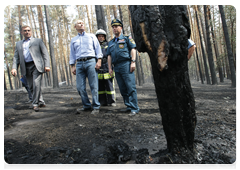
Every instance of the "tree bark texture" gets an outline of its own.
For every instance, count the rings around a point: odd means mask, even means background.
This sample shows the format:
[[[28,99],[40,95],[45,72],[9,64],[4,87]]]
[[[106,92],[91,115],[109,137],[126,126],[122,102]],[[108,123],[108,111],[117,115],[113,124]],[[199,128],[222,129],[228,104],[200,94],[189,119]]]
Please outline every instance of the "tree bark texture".
[[[87,14],[88,21],[90,32],[91,34],[92,32],[92,28],[91,24],[90,17],[88,9],[88,5],[85,5]]]
[[[171,6],[139,6],[141,5],[133,6],[129,6],[131,14],[133,30],[138,52],[147,52],[150,57],[155,86],[161,115],[162,117],[162,122],[167,141],[167,147],[170,153],[175,153],[179,152],[184,153],[192,153],[194,146],[194,135],[196,123],[195,102],[193,93],[189,79],[188,70],[187,47],[191,32],[187,15],[187,10],[186,6],[179,6],[175,5]],[[166,56],[161,53],[165,52]]]
[[[56,62],[55,58],[54,49],[53,38],[51,28],[50,19],[49,17],[48,6],[44,5],[45,9],[46,19],[48,34],[49,44],[50,54],[51,60],[52,70],[53,84],[53,88],[59,88],[58,77]]]
[[[211,75],[212,82],[213,86],[215,84],[217,84],[217,79],[215,71],[215,67],[213,59],[212,46],[212,44],[210,38],[209,25],[209,21],[206,8],[206,5],[204,5],[205,22],[206,30],[207,41],[208,49],[207,47],[208,55],[208,59]]]
[[[234,60],[231,46],[228,32],[227,27],[226,21],[225,19],[225,15],[222,5],[219,5],[219,8],[221,15],[222,22],[224,34],[225,39],[227,48],[228,58],[231,74],[232,87],[236,87],[236,77],[234,65]]]
[[[118,5],[119,13],[121,22],[123,23],[123,19],[121,7],[122,6]],[[125,34],[124,27],[122,27],[123,34]]]
[[[20,35],[21,41],[23,38],[21,32],[22,27],[22,23],[21,12],[21,5],[18,5],[18,10],[19,24]]]
[[[27,13],[30,25],[33,35],[33,37],[36,37],[34,31],[33,30],[32,21],[29,9],[29,5],[26,5]]]
[[[102,5],[95,5],[95,9],[97,22],[97,27],[98,29],[102,29],[107,32],[107,28],[105,18],[104,11]],[[108,36],[105,38],[108,39]]]
[[[213,22],[211,20],[211,15],[210,10],[208,5],[207,7],[207,11],[211,27],[211,31],[213,42],[215,53],[217,62],[217,66],[219,71],[219,74],[220,82],[224,82],[224,80],[222,70],[221,61],[219,55],[219,51],[217,45],[217,41],[214,39],[216,39],[215,36],[215,29],[213,29]]]
[[[117,15],[117,10],[116,5],[111,5],[113,6],[113,10],[114,18],[117,19],[118,18]]]
[[[204,62],[205,73],[207,81],[207,84],[211,84],[209,75],[208,68],[207,64],[206,55],[203,44],[203,40],[200,29],[200,24],[198,18],[197,9],[195,5],[195,10],[196,18],[198,29],[199,34],[198,35],[200,38],[200,42],[202,51],[202,55]]]
[[[39,38],[37,31],[37,29],[34,15],[33,10],[30,4],[30,7],[32,15],[34,25],[35,29],[36,37],[34,38]]]

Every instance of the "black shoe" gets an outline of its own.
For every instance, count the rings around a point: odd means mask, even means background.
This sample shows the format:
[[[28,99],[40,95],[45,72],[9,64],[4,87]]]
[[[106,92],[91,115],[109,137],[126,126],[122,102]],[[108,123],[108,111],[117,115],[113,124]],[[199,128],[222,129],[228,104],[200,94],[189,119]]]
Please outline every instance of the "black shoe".
[[[126,108],[125,109],[121,109],[120,112],[131,112],[131,110]]]
[[[39,104],[39,107],[46,107],[46,105],[44,104]]]
[[[79,108],[81,109],[77,109],[77,113],[79,113],[79,114],[84,111],[89,111],[93,109],[89,108]]]

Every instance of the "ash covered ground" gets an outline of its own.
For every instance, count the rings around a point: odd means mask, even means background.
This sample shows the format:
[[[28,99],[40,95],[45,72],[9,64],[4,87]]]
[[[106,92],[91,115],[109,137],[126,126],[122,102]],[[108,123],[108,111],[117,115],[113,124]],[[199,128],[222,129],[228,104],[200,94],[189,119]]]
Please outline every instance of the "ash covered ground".
[[[70,86],[63,86],[58,89],[46,88],[42,88],[44,97],[47,107],[41,108],[39,112],[35,112],[28,108],[30,104],[26,104],[27,98],[27,93],[24,89],[8,91],[4,91],[4,159],[9,164],[131,164],[142,163],[153,164],[176,163],[177,161],[171,159],[167,152],[167,146],[158,104],[154,84],[147,83],[142,86],[137,86],[137,90],[139,106],[141,110],[139,114],[133,117],[129,117],[127,113],[120,112],[120,109],[125,108],[123,101],[118,88],[116,86],[117,100],[117,107],[105,106],[101,107],[99,115],[91,115],[89,111],[77,114],[76,109],[82,107],[81,100],[77,92],[76,87]],[[191,82],[196,104],[197,123],[195,133],[195,160],[190,163],[199,164],[233,164],[236,160],[236,88],[232,88],[230,80],[225,79],[224,82],[217,85],[206,85],[191,79]],[[160,159],[158,155],[166,155],[165,159]],[[189,163],[184,159],[177,163]],[[89,87],[87,89],[88,93],[91,99]]]

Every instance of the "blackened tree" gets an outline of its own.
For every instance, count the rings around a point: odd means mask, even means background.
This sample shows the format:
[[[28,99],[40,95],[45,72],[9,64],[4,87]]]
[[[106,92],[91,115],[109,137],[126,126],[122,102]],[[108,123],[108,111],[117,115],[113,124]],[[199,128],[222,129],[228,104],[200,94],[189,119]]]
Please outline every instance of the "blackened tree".
[[[174,155],[180,153],[187,153],[192,154],[194,149],[194,137],[196,122],[195,104],[194,97],[189,78],[188,71],[188,60],[187,56],[188,52],[187,47],[191,32],[187,14],[187,10],[186,6],[180,6],[176,5],[170,6],[156,6],[152,5],[148,6],[134,5],[130,5],[129,9],[131,13],[133,31],[138,52],[147,52],[150,57],[158,102],[162,119],[163,128],[166,136],[168,151]]]

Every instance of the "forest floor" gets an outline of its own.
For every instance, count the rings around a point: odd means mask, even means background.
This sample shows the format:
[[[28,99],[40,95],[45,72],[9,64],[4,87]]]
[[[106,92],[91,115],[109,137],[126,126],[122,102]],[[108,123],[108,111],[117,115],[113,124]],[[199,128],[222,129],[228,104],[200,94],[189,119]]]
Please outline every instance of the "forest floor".
[[[117,107],[107,106],[101,107],[99,115],[91,115],[89,111],[77,114],[76,109],[82,107],[81,100],[76,88],[71,86],[63,86],[58,89],[53,89],[49,87],[42,88],[43,96],[47,106],[36,112],[28,108],[30,104],[26,104],[27,98],[27,93],[24,89],[8,91],[4,91],[4,157],[6,162],[10,164],[106,164],[114,163],[117,164],[154,163],[171,163],[171,160],[164,162],[154,159],[158,153],[167,149],[167,145],[160,114],[154,85],[148,83],[141,86],[137,86],[137,91],[140,113],[130,118],[127,113],[119,112],[125,107],[118,88],[116,86],[117,100]],[[230,80],[225,79],[224,82],[217,85],[206,85],[191,79],[191,82],[196,104],[197,123],[195,133],[195,137],[196,149],[198,153],[196,159],[198,164],[231,164],[235,162],[236,158],[236,88],[232,88]],[[114,147],[119,147],[123,152],[129,150],[130,157],[124,153],[116,155],[113,154]],[[145,161],[139,156],[142,148],[145,148],[149,155]],[[90,94],[89,88],[87,88],[88,94]]]

